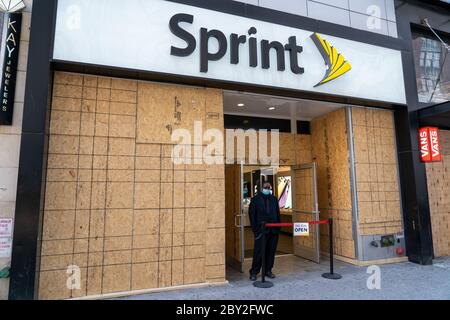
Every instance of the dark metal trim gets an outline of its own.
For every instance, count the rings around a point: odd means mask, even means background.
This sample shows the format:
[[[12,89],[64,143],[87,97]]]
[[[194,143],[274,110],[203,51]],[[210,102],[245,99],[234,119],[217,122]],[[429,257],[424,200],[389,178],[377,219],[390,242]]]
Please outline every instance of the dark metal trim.
[[[435,126],[443,130],[450,130],[450,102],[447,102],[439,104],[427,108],[421,109],[417,112],[420,126]]]
[[[438,40],[432,32],[427,26],[415,23],[412,23],[411,26],[413,33],[420,34],[424,36],[432,37],[434,39]],[[441,30],[435,29],[433,26],[433,29],[439,36],[443,38],[444,41],[449,41],[450,39],[450,33]]]
[[[419,125],[418,110],[424,107],[419,103],[412,43],[412,33],[413,17],[408,16],[411,4],[404,2],[404,6],[399,6],[396,12],[398,24],[398,33],[400,37],[408,42],[409,46],[402,54],[406,95],[408,108],[397,108],[394,113],[395,121],[400,182],[406,248],[408,259],[412,262],[426,265],[431,264],[434,257],[427,183],[426,170],[425,166],[420,160],[417,131]]]
[[[50,61],[53,43],[53,33],[56,14],[57,0],[40,0],[33,2],[29,52],[28,58],[21,145],[14,232],[9,293],[9,300],[29,300],[35,298],[39,280],[38,273],[39,267],[40,237],[42,222],[43,196],[45,188],[45,171],[47,152],[47,138],[48,110],[52,80],[52,75]]]
[[[426,108],[422,109],[418,111],[418,119],[423,120],[429,117],[438,115],[443,113],[450,112],[450,101],[449,101]]]
[[[311,125],[310,121],[297,120],[297,134],[310,135],[311,133]]]
[[[450,12],[450,4],[443,1],[437,0],[404,0],[404,1],[418,6],[425,7],[431,10],[436,11],[440,10],[443,8],[449,10],[449,14]]]

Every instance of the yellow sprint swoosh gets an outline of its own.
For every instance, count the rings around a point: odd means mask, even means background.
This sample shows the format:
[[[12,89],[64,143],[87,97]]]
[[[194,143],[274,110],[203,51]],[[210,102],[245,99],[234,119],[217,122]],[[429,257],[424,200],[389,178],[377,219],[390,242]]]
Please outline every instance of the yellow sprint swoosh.
[[[325,61],[325,63],[328,67],[324,77],[319,83],[314,86],[315,87],[322,85],[343,75],[352,69],[351,64],[347,61],[344,58],[338,51],[325,40],[324,40],[315,32],[311,37],[313,41],[316,45]]]

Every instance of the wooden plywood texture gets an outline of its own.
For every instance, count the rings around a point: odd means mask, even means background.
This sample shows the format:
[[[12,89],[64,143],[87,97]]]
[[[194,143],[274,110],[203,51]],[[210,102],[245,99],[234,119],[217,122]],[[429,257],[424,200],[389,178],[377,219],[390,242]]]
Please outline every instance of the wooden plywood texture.
[[[137,143],[171,143],[171,134],[173,129],[175,97],[173,95],[173,86],[161,86],[156,84],[140,82],[138,97],[139,102],[137,110]]]
[[[293,217],[293,221],[297,221],[306,222],[314,220],[314,215],[303,213],[295,211],[305,211],[310,212],[315,211],[313,199],[313,169],[302,169],[300,170],[294,170],[294,182],[295,184],[293,190],[294,191],[293,198],[294,207]],[[305,256],[301,253],[306,251],[310,252],[314,252],[317,246],[316,239],[313,235],[316,231],[317,226],[310,225],[310,236],[306,237],[294,237],[294,253],[299,256]]]
[[[345,209],[351,209],[351,203],[349,167],[346,118],[344,109],[341,109],[328,115],[326,119],[328,156],[329,172],[329,200],[332,208]]]
[[[450,131],[440,130],[439,135],[440,140],[442,157],[443,161],[438,163],[430,163],[426,165],[428,190],[432,228],[434,253],[436,257],[445,256],[450,256]]]
[[[394,234],[402,232],[402,220],[400,202],[400,194],[398,176],[398,167],[393,112],[388,110],[361,108],[352,108],[353,128],[355,155],[356,177],[358,198],[359,226],[361,235],[375,235]]]
[[[281,133],[279,135],[279,149],[280,165],[294,165],[295,163],[296,156],[295,139],[295,134]]]
[[[298,165],[310,163],[312,162],[312,157],[311,150],[312,152],[311,140],[311,135],[301,135],[297,134],[294,138],[295,156],[295,164]]]
[[[319,209],[321,213],[321,219],[326,219],[330,217],[334,219],[334,236],[335,254],[350,258],[354,258],[355,254],[351,221],[351,214],[352,210],[349,168],[349,151],[347,139],[346,109],[340,109],[315,119],[311,123],[311,139],[312,159],[317,165],[317,180]],[[328,252],[328,226],[320,226],[320,237],[321,251]]]
[[[227,165],[225,169],[227,178],[225,182],[226,193],[225,214],[225,224],[227,229],[226,238],[226,256],[228,261],[239,261],[241,253],[240,250],[240,236],[239,228],[236,227],[235,216],[238,211],[239,213],[240,205],[239,189],[240,179],[240,169],[238,165]]]
[[[191,133],[193,138],[194,130],[196,122],[203,133],[208,128],[223,131],[223,121],[222,92],[219,90],[156,84],[144,82],[139,82],[137,114],[137,143],[157,143],[172,144],[171,135],[174,130],[179,129],[184,129]],[[199,143],[192,140],[195,145]],[[158,113],[158,117],[154,116]]]
[[[39,298],[46,299],[69,298],[197,283],[224,281],[225,232],[224,165],[189,164],[174,164],[171,157],[173,146],[170,135],[175,128],[184,128],[193,133],[195,121],[201,121],[201,130],[212,128],[223,131],[222,90],[184,87],[78,74],[56,72],[51,113],[47,179],[40,275]],[[68,265],[79,265],[82,281],[81,289],[66,289],[67,269]],[[223,150],[218,150],[216,154],[223,154]],[[175,102],[180,103],[175,110]]]

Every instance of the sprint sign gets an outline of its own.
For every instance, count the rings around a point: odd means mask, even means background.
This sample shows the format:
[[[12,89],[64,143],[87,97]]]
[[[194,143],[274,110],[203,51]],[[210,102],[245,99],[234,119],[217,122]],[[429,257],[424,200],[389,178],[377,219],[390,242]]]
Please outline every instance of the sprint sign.
[[[439,140],[438,128],[432,127],[424,127],[419,130],[419,138],[421,157],[422,162],[441,162],[441,156]]]
[[[306,237],[309,236],[309,223],[294,223],[294,236],[302,236]]]

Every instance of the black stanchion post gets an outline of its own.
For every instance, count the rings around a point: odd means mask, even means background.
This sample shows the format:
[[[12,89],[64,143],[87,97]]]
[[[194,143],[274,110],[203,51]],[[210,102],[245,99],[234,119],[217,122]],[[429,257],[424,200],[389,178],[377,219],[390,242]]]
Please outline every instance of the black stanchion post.
[[[329,279],[337,280],[342,278],[342,276],[336,273],[334,273],[334,259],[333,232],[333,219],[329,217],[328,221],[329,231],[329,243],[330,267],[330,271],[331,272],[322,274],[322,277]]]
[[[261,281],[254,281],[253,285],[258,288],[268,288],[273,287],[273,283],[269,281],[265,281],[266,269],[266,227],[264,222],[262,225],[262,272]]]
[[[265,228],[265,224],[263,224],[263,229],[262,227],[263,232],[262,237],[262,271],[261,282],[263,283],[265,282],[266,266],[266,239]]]
[[[331,217],[329,220],[328,226],[329,224],[329,246],[330,264],[330,274],[334,274],[334,255],[333,236],[334,238],[333,229],[333,220]]]

